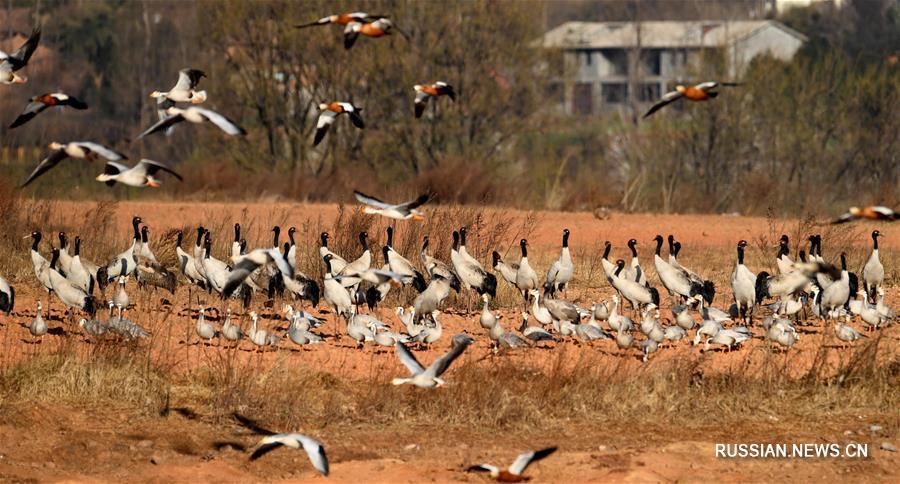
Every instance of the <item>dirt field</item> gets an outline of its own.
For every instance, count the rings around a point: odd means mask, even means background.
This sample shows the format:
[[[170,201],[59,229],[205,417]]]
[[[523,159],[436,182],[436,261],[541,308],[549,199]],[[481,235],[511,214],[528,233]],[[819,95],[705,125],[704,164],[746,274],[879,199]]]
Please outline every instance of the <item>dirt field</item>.
[[[330,410],[348,418],[298,420],[305,426],[275,431],[301,430],[324,441],[331,464],[331,481],[348,482],[486,481],[484,477],[464,472],[465,466],[483,461],[506,465],[525,450],[556,444],[560,451],[527,470],[539,482],[650,482],[718,479],[751,482],[787,479],[897,482],[900,472],[900,454],[879,449],[883,441],[899,445],[900,410],[847,398],[842,406],[816,409],[817,418],[794,408],[731,405],[726,395],[720,408],[698,416],[666,403],[649,385],[646,390],[664,411],[632,420],[597,418],[603,408],[568,408],[568,419],[538,405],[533,411],[554,414],[551,423],[478,428],[464,421],[430,425],[425,417],[385,411],[369,414],[357,408]],[[252,409],[199,406],[200,396],[184,382],[227,361],[237,369],[271,375],[274,371],[315,372],[330,375],[341,385],[374,385],[373,395],[401,394],[401,404],[418,399],[422,390],[390,387],[388,381],[406,372],[391,350],[357,349],[346,336],[336,341],[333,317],[322,302],[317,309],[326,320],[326,344],[300,349],[285,341],[280,350],[257,353],[246,340],[238,350],[196,343],[194,312],[187,307],[188,290],[181,286],[174,295],[128,287],[135,307],[127,314],[154,333],[145,345],[146,359],[172,376],[165,416],[146,410],[154,405],[110,400],[0,398],[0,481],[187,481],[226,482],[266,480],[312,481],[320,479],[302,452],[283,448],[253,463],[246,458],[259,437],[223,415]],[[752,271],[774,270],[774,242],[781,233],[797,234],[810,227],[799,222],[732,216],[613,215],[606,221],[587,213],[530,213],[488,211],[484,215],[482,228],[501,218],[510,221],[501,246],[481,247],[476,232],[470,245],[483,254],[496,247],[508,260],[517,261],[517,239],[526,236],[532,247],[531,260],[540,275],[557,255],[561,230],[569,227],[576,261],[576,282],[566,296],[583,307],[613,294],[599,274],[599,248],[605,239],[615,243],[614,257],[627,258],[626,240],[638,239],[643,266],[652,268],[652,236],[674,233],[685,246],[680,262],[713,279],[719,288],[714,305],[724,309],[731,303],[730,276],[734,261],[734,245],[740,238],[752,242],[747,262]],[[637,350],[620,351],[611,340],[584,344],[572,340],[520,351],[493,353],[475,313],[465,314],[466,298],[453,296],[442,315],[445,337],[432,348],[416,351],[420,360],[427,363],[448,349],[450,335],[464,331],[478,340],[445,376],[450,385],[467,380],[467,367],[489,371],[499,365],[517,366],[541,379],[592,368],[611,380],[648,381],[688,362],[696,379],[744,374],[765,375],[772,368],[797,380],[812,372],[839,373],[849,360],[863,357],[874,345],[839,348],[831,330],[814,321],[802,326],[800,342],[789,352],[775,351],[761,339],[763,329],[753,329],[757,337],[736,352],[704,351],[686,341],[664,348],[643,363]],[[157,237],[170,229],[204,225],[214,228],[220,248],[231,241],[230,225],[238,220],[247,228],[250,245],[269,245],[272,224],[309,228],[297,242],[312,251],[320,229],[330,230],[338,211],[335,206],[274,204],[228,205],[216,204],[120,203],[113,214],[120,250],[128,244],[131,216],[139,214]],[[44,299],[28,269],[10,280],[17,288],[16,311],[0,320],[0,368],[11,368],[33,359],[67,351],[91,359],[98,345],[61,318],[61,303],[52,303],[51,334],[34,345],[25,326],[34,318],[36,297]],[[847,249],[854,269],[868,257],[869,233],[875,226],[883,233],[882,256],[888,276],[888,305],[900,308],[900,291],[892,284],[900,239],[900,227],[864,224],[850,227],[812,227],[824,235],[828,259]],[[714,454],[715,443],[868,443],[867,459],[719,459]],[[877,342],[876,365],[897,365],[900,331],[897,324],[869,336]],[[53,203],[45,233],[72,229],[77,204]],[[521,321],[515,293],[501,279],[503,320],[508,331]],[[257,297],[254,306],[268,329],[284,328],[280,302],[265,308]],[[391,299],[375,314],[397,329],[400,325],[392,310],[399,300]],[[451,388],[442,388],[449,405],[466,405],[465,399]],[[267,427],[288,417],[248,415]],[[368,229],[377,242],[383,242],[383,222]],[[230,303],[245,330],[250,324],[242,309]],[[206,305],[223,310],[224,304],[215,297],[203,296]],[[663,318],[672,318],[663,289]],[[517,395],[497,395],[497,408]],[[896,385],[881,398],[896,399]],[[303,388],[290,389],[302,399]],[[492,407],[469,411],[491,413]],[[660,287],[651,269],[651,283]]]

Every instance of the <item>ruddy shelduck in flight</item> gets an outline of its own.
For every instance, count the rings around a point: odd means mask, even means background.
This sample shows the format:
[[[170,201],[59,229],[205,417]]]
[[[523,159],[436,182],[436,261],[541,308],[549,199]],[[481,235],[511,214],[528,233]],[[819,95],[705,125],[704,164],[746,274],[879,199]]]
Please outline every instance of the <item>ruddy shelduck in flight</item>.
[[[506,471],[490,464],[484,464],[474,465],[466,469],[469,471],[488,472],[492,478],[499,482],[517,483],[529,479],[522,474],[532,462],[543,459],[556,451],[558,447],[551,447],[540,450],[527,452],[519,455]]]
[[[352,48],[358,37],[361,34],[368,37],[377,38],[389,35],[395,30],[401,34],[404,38],[409,39],[408,35],[397,27],[387,18],[382,18],[370,23],[351,22],[346,25],[344,32],[344,46],[346,50]]]
[[[348,102],[332,102],[330,103],[323,103],[319,104],[320,113],[317,122],[315,137],[313,146],[317,146],[322,140],[329,129],[339,115],[347,113],[353,125],[360,129],[364,129],[365,125],[363,120],[359,112],[363,109]]]
[[[659,102],[652,106],[642,118],[646,118],[665,106],[681,98],[687,99],[691,101],[704,101],[715,98],[719,94],[714,90],[719,86],[726,86],[731,87],[741,85],[738,83],[729,83],[706,82],[691,86],[677,85],[676,90],[663,95]]]
[[[50,93],[32,97],[24,110],[9,127],[11,130],[26,123],[49,107],[56,106],[68,106],[74,109],[80,110],[84,110],[88,108],[87,104],[75,98],[62,93]]]
[[[429,85],[413,85],[416,94],[415,101],[415,117],[420,119],[430,99],[445,95],[455,102],[456,98],[456,93],[453,87],[442,80]]]
[[[352,12],[350,13],[344,13],[327,16],[315,21],[304,24],[295,25],[295,28],[304,28],[316,26],[320,26],[332,24],[345,25],[352,22],[357,22],[362,23],[371,22],[388,17],[384,15],[373,15],[363,12]]]
[[[849,207],[849,211],[833,221],[832,224],[839,224],[861,219],[884,221],[892,221],[900,219],[900,214],[889,208],[884,206],[877,206],[855,207]]]

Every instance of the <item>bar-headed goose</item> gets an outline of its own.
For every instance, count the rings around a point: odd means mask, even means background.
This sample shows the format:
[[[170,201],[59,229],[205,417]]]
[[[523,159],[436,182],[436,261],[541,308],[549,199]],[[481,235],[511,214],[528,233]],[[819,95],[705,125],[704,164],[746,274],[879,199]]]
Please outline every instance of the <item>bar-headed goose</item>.
[[[37,303],[37,311],[35,316],[29,326],[29,331],[33,338],[37,337],[41,338],[41,343],[44,336],[48,330],[48,326],[46,322],[42,316],[42,304],[39,300]]]
[[[548,270],[544,287],[544,291],[552,296],[558,291],[565,291],[568,283],[572,280],[574,272],[574,267],[569,249],[569,238],[570,232],[567,228],[563,230],[561,254],[559,258],[551,264]]]
[[[181,122],[186,121],[195,124],[202,124],[206,122],[211,122],[221,130],[227,134],[233,136],[246,134],[246,130],[228,118],[214,111],[194,106],[183,109],[173,106],[166,109],[167,117],[159,121],[140,134],[136,139],[141,139],[151,134],[164,130]]]
[[[102,157],[110,161],[116,161],[127,159],[125,155],[96,143],[90,142],[77,141],[64,144],[56,142],[52,142],[48,145],[50,149],[54,151],[40,162],[21,186],[24,187],[54,167],[59,163],[69,157],[79,159],[84,159],[92,162],[100,157]]]
[[[0,276],[0,310],[8,315],[10,314],[14,307],[15,299],[15,289],[10,285],[6,279]]]
[[[529,479],[522,475],[530,464],[540,460],[550,455],[556,451],[558,447],[551,447],[535,451],[530,451],[519,455],[513,463],[506,470],[502,470],[498,467],[490,464],[481,464],[470,466],[466,471],[488,472],[491,478],[499,482],[521,482]]]
[[[744,263],[745,249],[748,243],[744,240],[740,240],[737,245],[737,261],[732,276],[732,286],[735,303],[740,316],[746,323],[752,316],[753,310],[756,304],[756,284],[757,276],[750,271]]]
[[[204,72],[200,70],[188,68],[184,68],[179,71],[178,79],[175,85],[167,92],[155,91],[150,94],[150,97],[157,99],[158,104],[166,104],[165,101],[198,104],[205,102],[207,99],[207,95],[206,91],[196,91],[195,89],[202,78],[206,76]],[[173,104],[163,106],[168,107]]]
[[[464,334],[456,334],[451,341],[451,349],[445,354],[433,362],[427,369],[422,366],[404,344],[398,341],[395,346],[397,355],[402,363],[408,368],[411,376],[406,378],[394,378],[391,382],[395,385],[410,384],[422,388],[435,388],[447,383],[440,377],[450,366],[455,359],[459,357],[475,340]]]
[[[325,476],[329,475],[329,465],[323,444],[316,440],[303,434],[295,433],[286,433],[265,436],[258,444],[258,448],[250,455],[250,460],[255,460],[278,447],[283,446],[295,449],[303,448],[310,460],[312,464],[318,472]]]
[[[57,92],[59,93],[50,93],[32,97],[24,110],[14,121],[9,127],[10,130],[23,125],[48,108],[55,106],[60,107],[67,106],[77,110],[84,110],[88,108],[87,104],[73,97]]]
[[[435,104],[440,96],[445,95],[455,102],[456,98],[456,93],[453,87],[447,83],[442,81],[438,81],[434,83],[426,85],[414,85],[413,87],[416,94],[414,103],[415,105],[415,117],[420,119],[430,99],[435,98]]]
[[[355,190],[354,195],[359,202],[367,205],[363,208],[364,213],[380,215],[391,219],[400,220],[424,220],[422,213],[415,209],[425,203],[430,199],[430,194],[423,194],[413,200],[397,204],[393,204],[385,202],[379,199]]]
[[[15,73],[26,66],[38,46],[41,36],[41,28],[35,27],[27,41],[11,54],[0,51],[0,84],[24,84],[28,79]]]
[[[157,188],[161,186],[161,182],[155,176],[158,172],[163,171],[171,174],[176,177],[179,181],[183,180],[182,176],[177,173],[166,165],[162,163],[147,159],[143,159],[132,168],[120,163],[110,161],[105,164],[104,173],[97,176],[95,180],[106,183],[109,186],[114,186],[117,182],[134,187],[148,187]]]
[[[320,103],[318,106],[320,113],[318,117],[313,146],[317,146],[320,143],[331,126],[341,114],[347,114],[353,125],[360,129],[365,129],[365,124],[360,114],[361,108],[349,102],[333,102],[329,103]]]
[[[878,239],[881,235],[878,230],[874,230],[871,235],[873,243],[873,249],[862,271],[862,276],[865,290],[870,301],[875,300],[878,289],[882,287],[884,280],[884,267],[880,260],[879,256]]]

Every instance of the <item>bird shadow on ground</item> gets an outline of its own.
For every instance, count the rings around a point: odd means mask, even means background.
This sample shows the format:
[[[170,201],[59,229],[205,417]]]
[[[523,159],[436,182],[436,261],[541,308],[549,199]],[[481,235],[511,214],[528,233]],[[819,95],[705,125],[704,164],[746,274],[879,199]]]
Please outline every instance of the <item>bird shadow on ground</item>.
[[[260,435],[273,435],[276,433],[272,431],[260,426],[257,422],[247,417],[242,415],[235,411],[232,415],[239,424],[244,427],[250,430],[254,433]]]

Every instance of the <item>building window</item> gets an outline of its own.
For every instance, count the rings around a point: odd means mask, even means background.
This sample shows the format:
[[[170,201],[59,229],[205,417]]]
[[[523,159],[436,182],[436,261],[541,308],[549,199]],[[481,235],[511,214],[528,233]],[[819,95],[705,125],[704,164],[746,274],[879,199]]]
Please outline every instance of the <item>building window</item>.
[[[648,75],[657,76],[661,75],[661,50],[657,49],[652,49],[650,50],[645,50],[641,52],[641,60],[643,68],[643,74]]]
[[[627,52],[623,49],[604,49],[600,51],[608,66],[608,70],[607,75],[614,76],[628,76],[628,57]]]
[[[576,83],[573,88],[572,107],[572,112],[577,115],[589,115],[593,114],[593,83]]]
[[[627,101],[628,95],[628,87],[626,83],[604,83],[602,86],[602,92],[604,103],[609,104],[623,103]]]
[[[638,102],[654,102],[658,100],[661,96],[661,91],[659,83],[643,83],[638,86]]]

